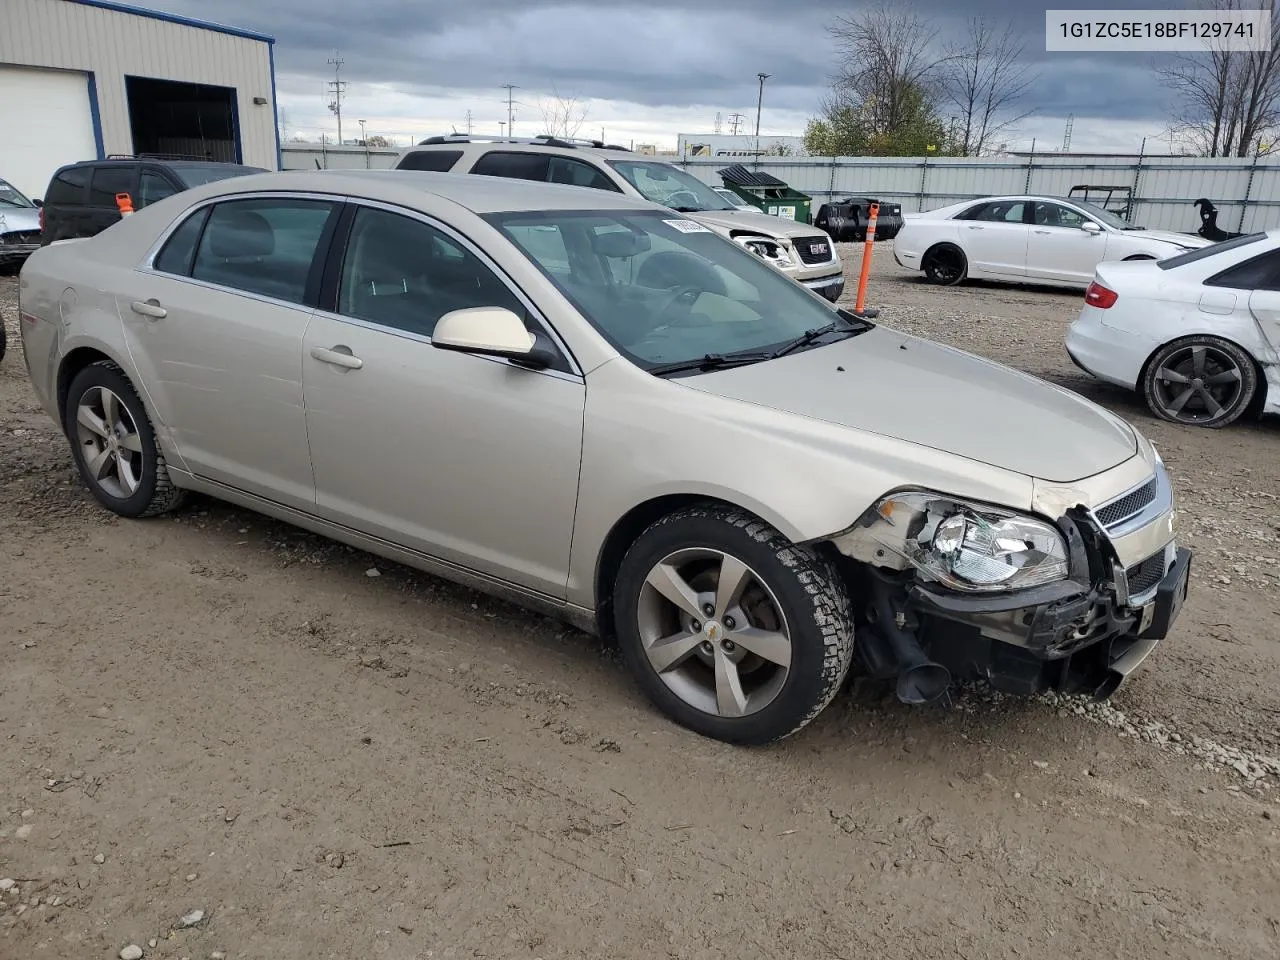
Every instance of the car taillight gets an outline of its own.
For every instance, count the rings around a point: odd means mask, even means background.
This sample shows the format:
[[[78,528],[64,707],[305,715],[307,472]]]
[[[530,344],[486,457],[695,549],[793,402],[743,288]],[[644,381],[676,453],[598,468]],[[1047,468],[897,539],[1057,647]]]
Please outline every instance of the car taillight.
[[[41,207],[38,215],[40,231],[43,233],[45,228],[45,212],[43,207]]]
[[[1118,294],[1094,280],[1086,290],[1085,299],[1087,304],[1102,309],[1107,309],[1114,305],[1118,298]]]

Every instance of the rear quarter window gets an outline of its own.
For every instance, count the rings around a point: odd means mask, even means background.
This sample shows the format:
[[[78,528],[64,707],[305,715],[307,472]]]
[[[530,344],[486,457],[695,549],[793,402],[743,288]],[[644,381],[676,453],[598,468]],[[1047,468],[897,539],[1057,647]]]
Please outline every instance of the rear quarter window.
[[[120,193],[131,193],[134,188],[134,176],[137,170],[133,165],[117,166],[112,165],[94,168],[89,193],[89,202],[91,206],[116,208],[116,195]]]
[[[462,151],[424,150],[408,153],[398,164],[397,169],[437,172],[446,172],[450,170],[462,155]]]
[[[69,167],[57,172],[51,182],[44,199],[46,204],[84,204],[85,195],[92,168],[84,167]]]

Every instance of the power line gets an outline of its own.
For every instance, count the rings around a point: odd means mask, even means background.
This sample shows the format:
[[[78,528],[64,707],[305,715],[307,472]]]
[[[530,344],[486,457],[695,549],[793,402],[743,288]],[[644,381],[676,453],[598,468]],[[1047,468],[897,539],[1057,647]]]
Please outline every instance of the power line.
[[[338,145],[343,143],[342,130],[341,105],[345,90],[346,82],[340,80],[340,71],[344,63],[335,49],[334,57],[328,60],[328,64],[334,67],[335,80],[328,83],[328,87],[332,95],[328,108],[336,115],[338,130]]]

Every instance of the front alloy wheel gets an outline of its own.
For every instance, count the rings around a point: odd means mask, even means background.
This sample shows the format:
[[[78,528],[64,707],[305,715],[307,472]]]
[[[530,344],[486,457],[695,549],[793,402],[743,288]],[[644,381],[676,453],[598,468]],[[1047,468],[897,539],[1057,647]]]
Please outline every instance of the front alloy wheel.
[[[625,556],[616,581],[614,603],[617,632],[624,657],[644,691],[656,705],[677,722],[704,735],[736,744],[762,744],[787,737],[812,721],[832,699],[847,674],[852,655],[853,627],[845,586],[825,559],[809,548],[797,546],[762,521],[727,507],[707,505],[683,509],[660,519],[641,535]]]
[[[1239,418],[1251,404],[1257,388],[1256,368],[1250,356],[1233,343],[1214,337],[1192,337],[1169,344],[1159,350],[1149,363],[1143,386],[1148,405],[1156,415],[1171,422],[1215,428],[1224,427]]]

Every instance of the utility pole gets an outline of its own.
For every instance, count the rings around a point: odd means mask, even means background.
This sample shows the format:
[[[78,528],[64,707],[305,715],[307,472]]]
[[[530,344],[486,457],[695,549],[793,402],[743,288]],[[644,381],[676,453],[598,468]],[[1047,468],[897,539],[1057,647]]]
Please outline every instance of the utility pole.
[[[722,132],[722,116],[720,112],[717,112],[714,120],[714,133],[719,136]]]
[[[1070,149],[1074,119],[1074,115],[1069,115],[1066,122],[1062,151],[1066,154]]]
[[[733,113],[729,118],[731,135],[736,136],[739,134],[739,130],[742,123],[745,119],[743,115],[739,113]]]
[[[338,145],[341,146],[343,141],[342,132],[341,106],[345,88],[346,82],[340,80],[340,71],[344,63],[336,49],[334,56],[328,60],[328,64],[334,67],[335,81],[330,81],[328,85],[332,93],[329,109],[336,115],[338,131]]]
[[[508,136],[513,135],[513,124],[514,120],[512,92],[516,85],[509,83],[503,85],[503,88],[507,90],[508,96],[507,104],[508,106],[508,118],[506,122]]]
[[[500,128],[500,137],[505,137],[505,131],[506,123],[503,121],[499,121],[498,124]]]
[[[756,142],[756,149],[759,150],[759,138],[762,98],[764,81],[772,75],[761,72],[757,74],[759,82],[759,86],[755,132]]]
[[[473,124],[472,111],[468,109],[465,116],[466,130],[469,137],[473,131]]]

